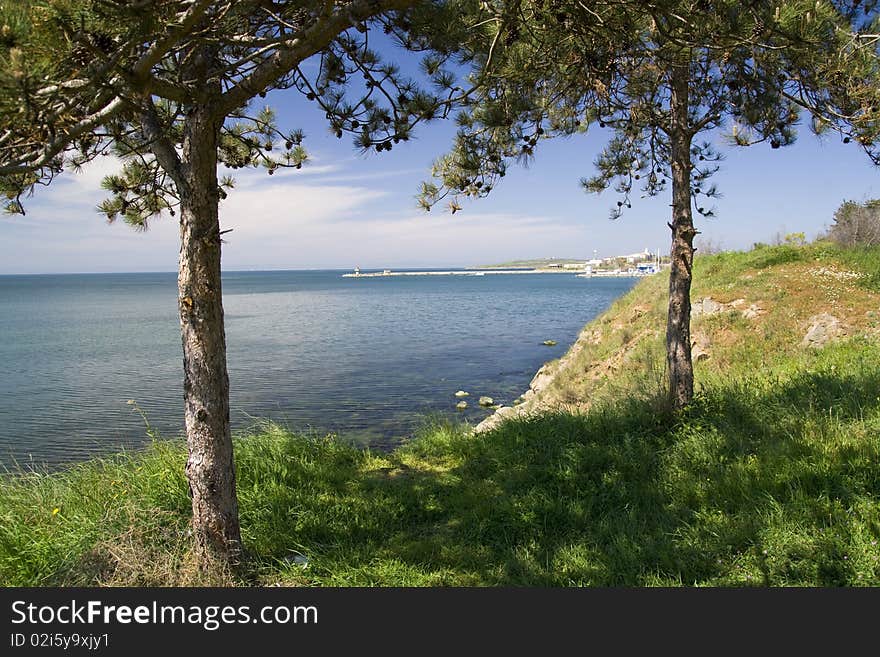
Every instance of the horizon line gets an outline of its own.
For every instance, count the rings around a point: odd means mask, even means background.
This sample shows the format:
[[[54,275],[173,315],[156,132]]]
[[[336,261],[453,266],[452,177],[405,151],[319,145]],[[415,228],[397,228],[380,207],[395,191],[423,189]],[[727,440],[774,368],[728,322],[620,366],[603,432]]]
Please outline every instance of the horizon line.
[[[175,270],[143,269],[145,270],[112,271],[69,271],[47,272],[0,272],[0,276],[51,276],[74,275],[114,275],[137,274],[170,274],[177,275],[179,271]],[[354,266],[350,267],[313,267],[292,269],[288,268],[256,268],[234,269],[222,269],[221,275],[225,273],[254,273],[277,272],[339,271],[346,272],[355,270]],[[406,270],[430,270],[442,268],[451,270],[481,268],[477,265],[457,265],[453,266],[439,265],[424,266],[408,266],[402,267],[376,266],[360,267],[361,271]]]

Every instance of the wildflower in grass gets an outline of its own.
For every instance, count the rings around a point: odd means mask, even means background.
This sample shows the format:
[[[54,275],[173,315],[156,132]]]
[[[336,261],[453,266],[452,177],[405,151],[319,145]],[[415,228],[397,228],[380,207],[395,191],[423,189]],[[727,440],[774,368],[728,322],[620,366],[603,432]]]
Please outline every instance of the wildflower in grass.
[[[60,511],[60,509],[59,507],[55,507],[54,509],[53,507],[52,514],[53,516],[57,515]]]

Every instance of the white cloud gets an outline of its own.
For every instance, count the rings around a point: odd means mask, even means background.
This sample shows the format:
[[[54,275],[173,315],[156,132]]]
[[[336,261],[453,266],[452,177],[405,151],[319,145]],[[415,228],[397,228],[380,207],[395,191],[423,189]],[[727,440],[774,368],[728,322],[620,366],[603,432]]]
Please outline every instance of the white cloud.
[[[233,190],[220,207],[220,216],[224,229],[233,228],[239,233],[257,237],[282,236],[293,226],[300,228],[307,225],[322,225],[337,219],[362,214],[368,205],[386,196],[386,191],[352,186],[292,183],[246,185],[242,188]]]
[[[122,162],[113,156],[99,157],[84,166],[79,172],[68,170],[55,181],[50,189],[50,193],[63,194],[68,204],[81,203],[87,203],[94,207],[107,193],[101,189],[101,182],[105,176],[119,172],[122,166]]]
[[[393,180],[405,176],[420,176],[424,179],[427,175],[423,169],[415,168],[404,169],[366,173],[344,173],[334,176],[325,176],[320,181],[324,183],[338,183],[342,182],[346,183],[383,180]],[[413,189],[417,189],[414,184]]]
[[[357,264],[363,267],[404,267],[476,264],[499,258],[529,257],[535,255],[571,254],[581,251],[586,237],[582,228],[553,218],[495,214],[464,213],[453,216],[447,213],[423,214],[382,213],[380,204],[370,203],[369,212],[351,205],[351,201],[367,201],[371,192],[365,189],[323,187],[292,190],[277,190],[267,205],[268,211],[252,224],[237,216],[224,219],[224,227],[241,221],[243,228],[229,235],[224,257],[227,267],[238,268],[268,267],[273,268],[351,267]],[[278,208],[291,208],[287,213],[279,212]],[[249,207],[245,198],[241,204]]]
[[[105,218],[96,211],[96,206],[107,194],[99,185],[103,177],[119,170],[120,162],[112,157],[105,157],[86,165],[81,172],[66,172],[47,189],[37,188],[34,198],[25,200],[26,216],[0,217],[0,273],[31,272],[81,272],[159,270],[175,270],[177,261],[177,223],[166,219],[155,219],[146,233],[138,233],[122,223],[108,226]]]
[[[226,269],[353,267],[457,266],[511,258],[550,255],[564,256],[585,252],[586,230],[559,217],[496,212],[476,212],[472,206],[454,216],[439,208],[429,214],[418,212],[411,196],[386,192],[387,186],[368,183],[372,176],[347,178],[334,163],[316,166],[319,173],[305,181],[295,172],[283,171],[271,178],[263,171],[237,172],[237,185],[220,207],[221,227],[233,230],[225,236],[224,265]],[[177,265],[178,229],[176,220],[167,216],[153,221],[149,231],[140,235],[123,224],[108,226],[94,206],[105,196],[99,185],[103,176],[116,170],[119,162],[103,157],[79,174],[71,174],[41,193],[29,208],[28,217],[7,219],[0,240],[0,272],[175,270]],[[407,172],[393,176],[387,172],[381,175],[397,180]]]

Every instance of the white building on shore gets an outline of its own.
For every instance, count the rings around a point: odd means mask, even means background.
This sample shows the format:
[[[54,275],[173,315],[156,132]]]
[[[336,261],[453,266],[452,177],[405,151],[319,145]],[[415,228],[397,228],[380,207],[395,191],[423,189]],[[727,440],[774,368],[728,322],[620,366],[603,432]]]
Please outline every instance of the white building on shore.
[[[647,246],[643,252],[626,255],[621,257],[625,259],[628,264],[633,264],[646,261],[654,260],[657,257],[648,250]]]

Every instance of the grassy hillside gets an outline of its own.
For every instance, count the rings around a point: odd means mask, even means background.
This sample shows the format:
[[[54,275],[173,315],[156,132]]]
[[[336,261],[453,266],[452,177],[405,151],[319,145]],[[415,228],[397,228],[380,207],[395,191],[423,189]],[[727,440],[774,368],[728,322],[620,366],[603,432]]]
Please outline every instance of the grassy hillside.
[[[311,585],[523,585],[880,586],[880,250],[844,251],[824,244],[800,248],[782,247],[698,258],[693,299],[704,312],[694,319],[699,393],[694,404],[679,418],[668,414],[660,396],[665,282],[661,276],[646,279],[588,327],[564,363],[549,366],[556,379],[527,406],[527,413],[477,435],[457,426],[427,426],[421,436],[389,455],[357,450],[328,438],[294,436],[271,424],[236,440],[243,532],[249,559],[246,572],[224,583]],[[0,482],[0,582],[4,585],[85,584],[203,584],[188,563],[186,531],[189,506],[183,474],[184,450],[179,443],[158,441],[142,453],[88,462],[58,474],[8,476]],[[815,316],[822,323],[828,342],[818,347]]]
[[[850,337],[859,351],[864,340],[872,344],[880,334],[880,249],[841,249],[827,242],[803,247],[782,246],[696,258],[694,269],[692,337],[698,390],[724,384],[737,377],[754,378],[755,374],[778,375],[808,366],[817,357],[816,349],[802,343],[814,322],[829,324],[828,337],[834,340]],[[585,410],[600,400],[609,402],[622,396],[655,397],[663,381],[667,276],[654,276],[644,281],[583,330],[577,345],[562,360],[545,365],[545,379],[553,381],[533,403],[543,409]]]

